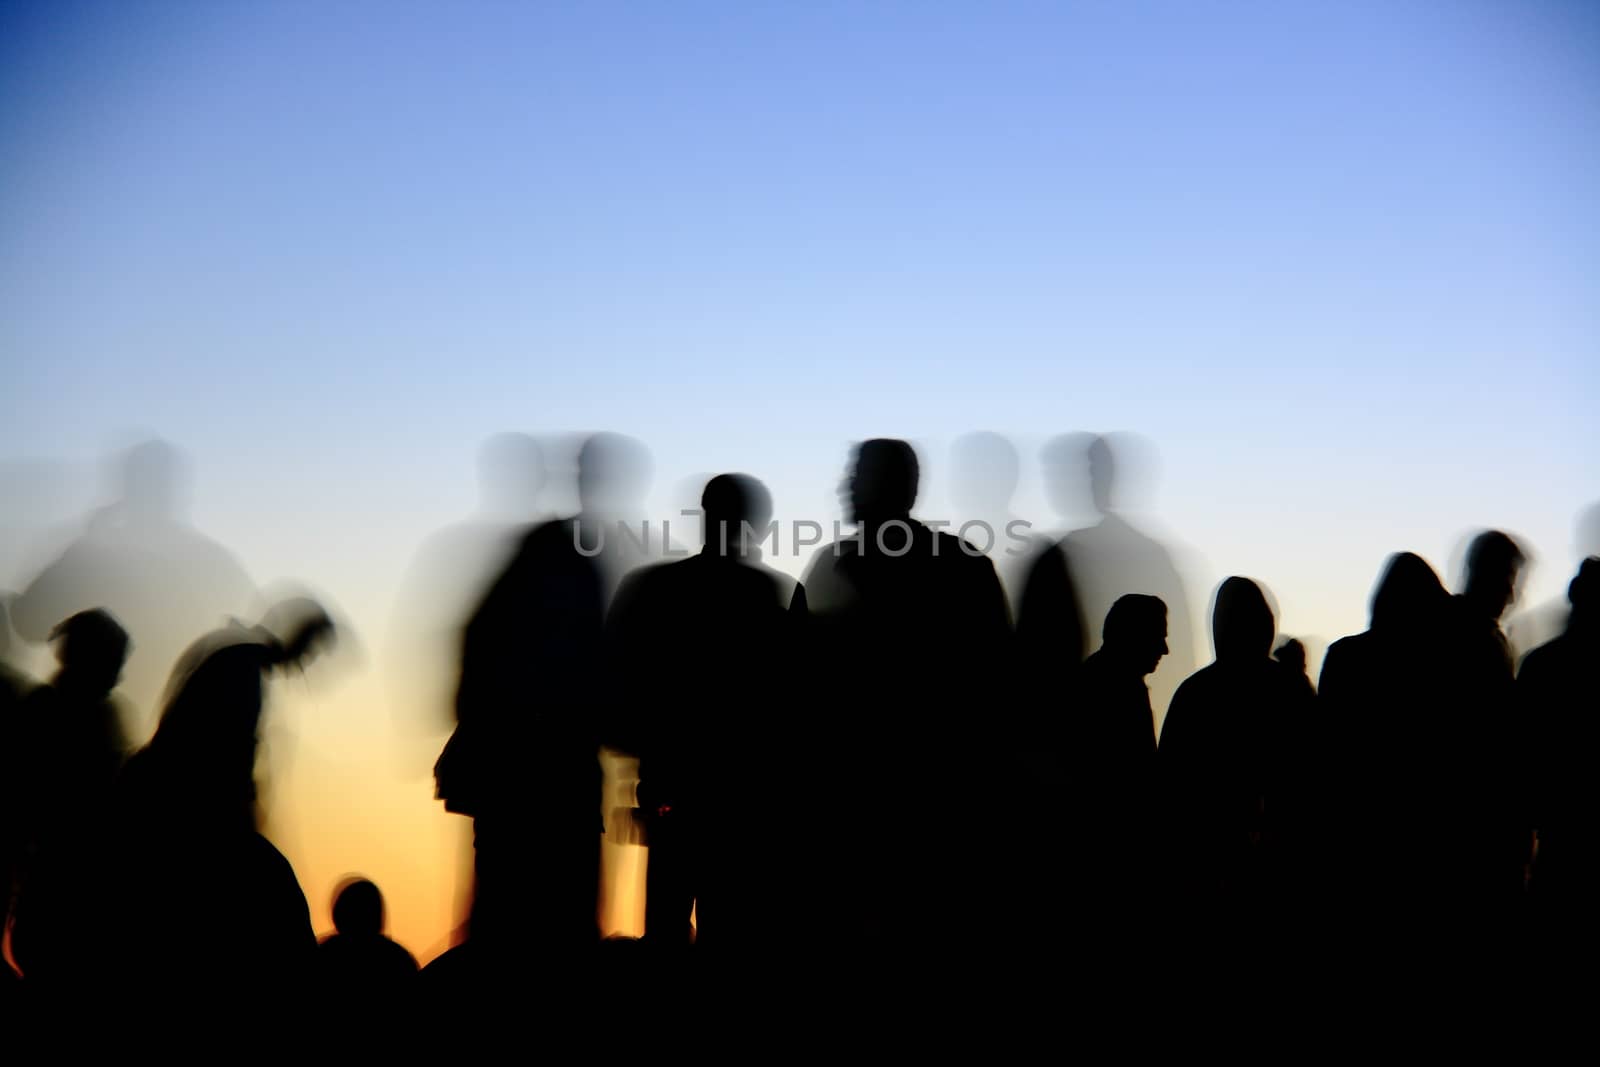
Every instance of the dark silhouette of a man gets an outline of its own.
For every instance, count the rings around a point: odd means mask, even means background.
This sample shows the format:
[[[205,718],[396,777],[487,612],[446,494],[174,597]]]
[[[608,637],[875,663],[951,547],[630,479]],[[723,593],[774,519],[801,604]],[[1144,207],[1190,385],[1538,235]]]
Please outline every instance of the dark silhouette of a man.
[[[600,502],[616,477],[609,439],[599,434],[585,443],[578,456],[579,515],[537,524],[523,538],[463,630],[456,704],[457,726],[435,765],[436,791],[448,810],[474,818],[475,886],[468,941],[477,949],[506,950],[515,956],[537,947],[564,954],[597,944],[602,785],[599,751],[603,730],[599,696],[606,581],[599,558],[588,550],[599,546]]]
[[[627,722],[620,735],[639,758],[638,804],[647,830],[645,941],[659,945],[681,945],[689,942],[691,910],[695,913],[695,940],[704,947],[752,945],[767,922],[780,928],[784,918],[778,871],[766,862],[780,843],[759,841],[783,833],[762,823],[778,807],[762,786],[788,787],[787,775],[775,772],[788,753],[792,713],[787,677],[806,603],[804,587],[762,563],[757,544],[771,517],[771,498],[762,483],[744,474],[723,474],[709,480],[701,497],[706,544],[694,557],[638,569],[622,582],[607,622],[614,677],[622,679],[620,709]]]
[[[910,517],[918,492],[919,464],[912,446],[901,440],[875,439],[860,444],[841,495],[856,534],[817,551],[804,579],[815,624],[811,657],[833,692],[819,695],[830,715],[820,726],[811,782],[828,849],[818,860],[830,869],[818,894],[839,936],[932,948],[946,946],[972,928],[991,934],[1004,922],[999,915],[1017,857],[1006,844],[1017,827],[1014,772],[1008,747],[1016,738],[998,685],[1010,628],[1004,592],[989,559],[978,548]]]

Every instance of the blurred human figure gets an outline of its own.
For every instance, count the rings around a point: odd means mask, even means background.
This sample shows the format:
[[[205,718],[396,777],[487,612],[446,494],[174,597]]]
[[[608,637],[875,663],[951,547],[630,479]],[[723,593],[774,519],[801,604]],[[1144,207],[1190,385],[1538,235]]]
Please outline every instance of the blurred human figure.
[[[1564,633],[1526,655],[1517,677],[1521,708],[1529,720],[1532,820],[1538,832],[1538,849],[1531,886],[1541,922],[1541,943],[1547,958],[1565,957],[1593,944],[1596,926],[1593,906],[1600,883],[1600,798],[1596,798],[1592,761],[1597,744],[1595,683],[1600,676],[1600,556],[1586,559],[1568,586],[1569,613]]]
[[[603,432],[587,437],[580,450],[577,468],[578,493],[580,502],[579,537],[585,551],[595,560],[603,580],[604,602],[608,607],[623,579],[635,568],[660,560],[667,551],[666,528],[649,521],[644,501],[655,473],[650,453],[643,443],[622,434]]]
[[[93,945],[82,943],[86,932],[81,917],[95,907],[108,836],[112,786],[128,752],[112,692],[117,683],[129,651],[129,635],[106,611],[92,610],[75,614],[51,632],[60,668],[50,683],[33,690],[22,707],[15,770],[22,807],[20,820],[25,851],[13,933],[13,956],[30,980],[56,985],[92,963]]]
[[[1017,832],[1015,771],[1008,758],[1015,736],[998,686],[1008,629],[1004,591],[989,558],[952,534],[936,532],[910,516],[918,494],[919,464],[912,446],[901,440],[873,439],[859,445],[840,495],[856,535],[817,550],[804,577],[816,638],[806,654],[834,692],[821,694],[810,783],[817,842],[829,846],[810,860],[825,869],[818,901],[837,937],[847,942],[942,952],[975,923],[986,935],[999,934],[1018,856],[1004,842]]]
[[[1255,939],[1267,937],[1267,909],[1276,906],[1283,888],[1280,878],[1281,847],[1289,831],[1287,793],[1296,783],[1297,765],[1295,744],[1312,712],[1306,678],[1272,656],[1277,621],[1257,583],[1242,577],[1229,577],[1218,588],[1212,618],[1215,660],[1185,681],[1174,696],[1158,745],[1171,878],[1167,885],[1170,911],[1189,916],[1193,930],[1213,929],[1221,916],[1253,916]],[[1236,926],[1229,935],[1238,938],[1244,932]]]
[[[956,439],[951,448],[950,499],[956,510],[952,531],[985,553],[992,561],[1004,587],[1013,621],[1020,608],[1024,587],[1035,556],[1053,543],[1048,539],[1032,534],[1030,524],[1011,513],[1012,504],[1020,479],[1020,457],[1011,441],[998,433],[975,432]]]
[[[611,511],[613,493],[631,497],[632,490],[615,484],[628,476],[617,470],[619,447],[611,435],[597,435],[585,443],[578,458],[579,515],[540,523],[527,533],[474,612],[463,633],[456,710],[457,726],[435,765],[436,792],[449,811],[473,817],[475,886],[469,938],[479,948],[516,953],[537,946],[562,953],[598,942],[597,900],[603,815],[600,752],[605,727],[599,700],[608,570],[601,563],[599,531]]]
[[[1124,468],[1133,464],[1142,447],[1124,435],[1099,435],[1080,433],[1055,438],[1045,446],[1042,456],[1046,486],[1054,507],[1065,516],[1092,514],[1094,524],[1071,531],[1059,542],[1087,630],[1083,646],[1095,649],[1101,642],[1100,625],[1114,602],[1125,593],[1154,595],[1168,606],[1169,652],[1151,679],[1148,687],[1158,726],[1178,685],[1195,669],[1194,624],[1185,585],[1168,549],[1129,521],[1119,507],[1124,483],[1131,480]]]
[[[258,829],[256,766],[267,677],[273,672],[300,668],[332,645],[338,638],[332,620],[314,600],[297,597],[274,604],[255,626],[236,620],[195,640],[176,663],[156,734],[135,756],[125,777],[127,788],[137,791],[137,800],[213,824]]]
[[[106,891],[108,937],[115,956],[101,976],[125,981],[141,969],[178,988],[227,982],[276,995],[309,977],[316,942],[305,898],[291,865],[257,829],[255,762],[267,680],[272,673],[301,668],[338,639],[328,612],[309,598],[294,598],[277,603],[252,627],[236,621],[195,641],[176,665],[159,726],[153,738],[128,761],[116,787],[118,838],[111,881]]]
[[[391,627],[390,691],[399,724],[406,734],[437,739],[454,725],[453,705],[459,633],[526,533],[540,520],[540,501],[547,477],[539,443],[529,434],[506,432],[490,436],[480,448],[478,459],[479,506],[476,515],[435,532],[420,546],[403,581]]]
[[[1526,553],[1511,536],[1494,529],[1476,535],[1468,547],[1462,591],[1453,599],[1452,653],[1454,666],[1451,720],[1440,733],[1437,751],[1446,789],[1456,799],[1452,833],[1458,853],[1454,858],[1459,894],[1457,905],[1470,914],[1490,911],[1494,919],[1511,922],[1525,885],[1532,844],[1531,814],[1527,808],[1527,724],[1517,712],[1512,649],[1499,622],[1517,598]]]
[[[1571,606],[1563,595],[1511,615],[1504,627],[1514,658],[1518,661],[1533,649],[1554,639],[1564,632]],[[1600,501],[1583,509],[1574,525],[1573,559],[1580,567],[1585,559],[1600,556]]]
[[[12,606],[13,623],[20,637],[42,642],[56,623],[78,612],[98,608],[111,612],[138,638],[124,674],[122,689],[127,701],[124,729],[136,744],[149,737],[164,681],[174,659],[196,633],[206,632],[247,607],[255,588],[231,552],[193,528],[187,521],[189,470],[183,454],[166,442],[152,439],[120,455],[114,469],[116,500],[89,517],[85,530],[19,594]]]
[[[404,988],[418,974],[418,964],[412,954],[385,934],[385,905],[381,890],[371,881],[362,877],[345,880],[337,892],[331,910],[336,932],[320,941],[317,954],[319,978],[327,986],[341,995],[359,1000]]]
[[[688,944],[693,911],[698,944],[750,949],[763,938],[765,925],[781,930],[794,902],[783,900],[787,884],[776,862],[787,824],[804,813],[783,803],[800,768],[785,772],[795,722],[788,677],[806,606],[804,586],[763,564],[757,543],[771,518],[771,498],[762,483],[746,475],[725,473],[708,480],[701,497],[705,545],[695,557],[639,569],[625,579],[607,620],[620,707],[630,715],[624,745],[639,755],[638,801],[647,829],[645,941],[657,945]]]

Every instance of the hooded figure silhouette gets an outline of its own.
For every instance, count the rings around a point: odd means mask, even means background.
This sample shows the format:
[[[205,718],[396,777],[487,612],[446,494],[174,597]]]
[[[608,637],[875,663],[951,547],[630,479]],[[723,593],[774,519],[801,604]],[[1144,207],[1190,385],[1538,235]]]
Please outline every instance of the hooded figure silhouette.
[[[1163,725],[1158,758],[1170,845],[1171,874],[1179,900],[1191,903],[1259,905],[1265,899],[1271,872],[1268,845],[1282,828],[1278,810],[1290,763],[1289,740],[1311,712],[1305,693],[1292,671],[1272,657],[1276,620],[1258,584],[1244,577],[1230,577],[1219,586],[1211,619],[1216,660],[1181,683]]]

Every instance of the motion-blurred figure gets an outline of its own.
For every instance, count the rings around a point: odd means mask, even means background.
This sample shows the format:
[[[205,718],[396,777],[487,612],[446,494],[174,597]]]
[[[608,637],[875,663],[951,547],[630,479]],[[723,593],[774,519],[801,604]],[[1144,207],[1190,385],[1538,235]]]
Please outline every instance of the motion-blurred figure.
[[[1035,556],[1052,545],[1049,539],[1033,535],[1029,524],[1012,513],[1011,507],[1020,479],[1020,457],[1010,439],[992,432],[975,432],[956,439],[951,449],[950,499],[957,512],[952,531],[985,553],[993,563],[1004,588],[1013,619],[1020,609],[1024,587]]]
[[[1587,558],[1567,589],[1570,612],[1564,633],[1527,654],[1518,675],[1521,705],[1530,723],[1533,821],[1538,833],[1538,852],[1531,885],[1543,927],[1541,931],[1545,951],[1558,957],[1592,944],[1596,926],[1594,904],[1600,885],[1600,797],[1596,796],[1592,763],[1597,744],[1596,682],[1600,675],[1600,557]]]
[[[469,937],[473,958],[484,959],[480,949],[502,950],[514,956],[536,945],[562,953],[594,945],[599,939],[597,904],[603,822],[600,752],[605,727],[598,698],[608,571],[601,565],[599,536],[615,494],[631,497],[632,466],[617,470],[619,447],[610,435],[595,435],[579,451],[580,514],[539,524],[526,535],[479,605],[464,630],[456,702],[457,726],[435,765],[437,794],[448,810],[474,818],[475,886]]]
[[[112,786],[129,752],[112,694],[129,652],[129,637],[116,620],[104,611],[92,610],[67,618],[52,633],[60,669],[50,683],[33,690],[23,707],[16,767],[26,850],[13,934],[13,955],[29,980],[56,985],[92,965],[94,945],[83,943],[88,933],[82,918],[96,908],[109,830]]]
[[[876,439],[861,443],[841,493],[847,518],[857,525],[856,535],[817,550],[804,580],[817,635],[807,654],[834,691],[818,695],[819,706],[832,709],[817,724],[809,793],[814,800],[816,841],[828,847],[808,860],[824,869],[819,901],[831,925],[847,943],[885,939],[901,949],[945,950],[962,930],[978,929],[984,937],[999,936],[1017,862],[1016,772],[1009,755],[1015,736],[1000,686],[1008,626],[1004,592],[989,558],[951,534],[936,531],[910,517],[918,494],[919,463],[912,447],[902,440]]]
[[[547,480],[541,448],[531,435],[509,432],[492,435],[480,448],[478,469],[480,502],[477,515],[433,533],[419,549],[403,581],[391,627],[389,686],[398,724],[406,735],[437,739],[454,724],[453,698],[457,675],[460,632],[525,535],[540,518],[540,498]],[[430,761],[438,754],[436,746],[428,757]]]
[[[1053,506],[1064,515],[1084,514],[1086,504],[1097,522],[1069,533],[1060,543],[1087,630],[1085,648],[1098,647],[1101,639],[1100,624],[1117,598],[1129,593],[1152,594],[1168,606],[1168,654],[1149,681],[1150,698],[1159,725],[1178,685],[1195,669],[1194,623],[1185,584],[1167,548],[1134,525],[1119,511],[1120,483],[1128,480],[1122,467],[1133,462],[1138,449],[1121,435],[1068,434],[1050,441],[1043,452],[1045,478]]]
[[[175,658],[196,633],[206,632],[247,608],[255,588],[234,555],[187,524],[189,469],[183,454],[166,442],[152,439],[121,455],[115,470],[117,500],[89,517],[86,530],[24,588],[11,607],[17,634],[30,641],[43,641],[57,622],[79,612],[100,607],[117,617],[137,639],[121,684],[129,711],[123,727],[136,744],[149,737],[163,682]]]
[[[251,991],[272,990],[278,997],[309,976],[316,942],[304,894],[290,864],[257,829],[255,762],[267,678],[274,672],[300,668],[337,640],[327,611],[310,599],[296,598],[275,604],[256,626],[235,622],[194,642],[176,666],[156,735],[128,761],[116,789],[118,837],[113,877],[102,898],[108,905],[108,940],[116,954],[104,976],[126,979],[146,972],[178,987],[231,982]]]
[[[701,497],[706,545],[695,557],[637,570],[622,583],[608,622],[620,707],[631,719],[624,744],[639,755],[638,801],[647,826],[646,942],[687,945],[695,912],[695,940],[704,947],[752,948],[768,925],[781,929],[794,904],[783,899],[786,882],[774,859],[781,852],[788,823],[803,815],[804,807],[783,805],[801,768],[783,771],[796,724],[787,682],[806,604],[804,586],[763,564],[756,544],[771,517],[771,498],[762,483],[746,475],[723,474],[709,480]]]
[[[1468,547],[1462,592],[1453,598],[1451,718],[1439,733],[1436,752],[1446,792],[1456,799],[1451,825],[1439,829],[1455,838],[1456,907],[1491,921],[1509,922],[1523,892],[1532,848],[1531,814],[1527,805],[1528,725],[1518,713],[1512,650],[1499,621],[1517,598],[1526,554],[1513,538],[1499,530],[1478,533]]]
[[[661,559],[669,546],[664,528],[649,521],[644,500],[652,482],[654,467],[650,453],[643,443],[622,434],[602,432],[586,438],[579,452],[577,474],[580,509],[580,543],[596,562],[603,580],[604,602],[608,607],[623,579],[635,568]]]
[[[1518,660],[1533,649],[1554,639],[1564,633],[1571,608],[1566,597],[1558,597],[1514,614],[1506,623],[1504,628],[1514,656]],[[1575,524],[1573,558],[1579,567],[1585,559],[1600,556],[1600,501],[1581,511]]]

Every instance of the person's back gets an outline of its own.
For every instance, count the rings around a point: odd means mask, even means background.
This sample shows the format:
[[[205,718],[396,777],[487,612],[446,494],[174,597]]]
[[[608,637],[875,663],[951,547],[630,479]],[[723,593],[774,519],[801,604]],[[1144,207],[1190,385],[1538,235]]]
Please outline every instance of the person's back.
[[[1059,720],[1056,749],[1061,759],[1055,775],[1061,810],[1061,841],[1055,866],[1067,937],[1105,963],[1115,953],[1112,947],[1138,937],[1149,919],[1153,812],[1157,740],[1146,680],[1166,654],[1166,608],[1157,597],[1134,594],[1117,599],[1103,623],[1104,643],[1084,661]]]
[[[1216,660],[1181,683],[1173,699],[1160,738],[1159,761],[1169,842],[1173,894],[1188,905],[1259,909],[1280,888],[1271,884],[1270,834],[1280,829],[1278,807],[1292,773],[1288,739],[1310,710],[1293,674],[1270,656],[1276,627],[1273,615],[1257,585],[1244,578],[1228,578],[1218,591],[1213,619]]]
[[[332,909],[335,932],[319,942],[316,955],[317,979],[332,993],[359,1002],[393,995],[406,989],[418,973],[418,964],[412,954],[385,934],[385,909],[382,895],[377,886],[368,879],[353,879],[345,882],[337,892]]]
[[[598,937],[596,903],[599,887],[602,780],[599,695],[606,579],[589,548],[595,544],[586,515],[540,523],[529,530],[463,630],[455,708],[457,725],[435,764],[436,795],[449,811],[473,817],[475,885],[469,935],[483,947],[498,944],[514,954],[533,939],[569,948],[591,945]],[[584,454],[580,452],[580,486],[584,479]]]
[[[573,797],[569,789],[598,775],[596,727],[586,701],[592,695],[600,655],[603,611],[601,577],[595,565],[579,551],[574,519],[545,522],[530,530],[465,627],[456,707],[458,727],[447,754],[460,757],[459,765],[448,761],[439,768],[441,796],[454,805],[469,803],[486,810],[545,804],[584,806],[591,824],[599,807]]]
[[[1015,829],[1014,767],[1006,751],[1014,736],[999,688],[1009,634],[1005,596],[990,559],[953,535],[935,531],[909,516],[917,494],[918,460],[906,442],[877,440],[861,444],[844,496],[857,536],[817,551],[804,578],[816,634],[809,650],[833,691],[819,696],[830,717],[817,734],[834,740],[818,749],[816,771],[822,816],[837,844],[835,883],[860,880],[855,902],[837,901],[838,922],[869,937],[887,935],[883,916],[863,910],[859,900],[900,898],[906,937],[928,936],[927,947],[942,943],[963,894],[969,907],[983,914],[1004,869],[999,836]],[[937,864],[941,874],[907,889],[915,874],[901,868],[906,856]]]
[[[608,619],[609,652],[617,680],[615,737],[620,747],[639,755],[638,803],[647,829],[646,939],[653,945],[686,943],[692,907],[698,916],[697,944],[753,944],[760,931],[761,898],[779,887],[766,859],[782,847],[782,820],[772,821],[793,793],[792,775],[781,772],[795,744],[791,685],[787,683],[805,609],[804,588],[763,564],[741,528],[764,529],[771,502],[760,483],[743,475],[721,475],[707,483],[702,499],[707,528],[705,549],[692,557],[637,570],[622,583]],[[768,908],[781,923],[783,907]]]
[[[128,653],[128,635],[108,613],[94,609],[75,615],[52,630],[62,668],[50,683],[32,690],[19,710],[18,788],[21,794],[21,827],[28,851],[17,899],[12,949],[20,965],[33,980],[53,983],[70,977],[91,962],[94,937],[88,927],[110,840],[113,784],[128,753],[113,692]]]
[[[1439,736],[1440,783],[1452,803],[1443,829],[1454,852],[1445,859],[1456,887],[1448,905],[1482,917],[1485,924],[1508,929],[1523,896],[1532,845],[1532,827],[1527,802],[1527,724],[1519,713],[1511,649],[1499,622],[1514,601],[1526,555],[1513,539],[1500,531],[1488,531],[1475,537],[1468,548],[1464,588],[1452,599],[1451,658],[1454,667],[1446,697],[1452,720]]]

